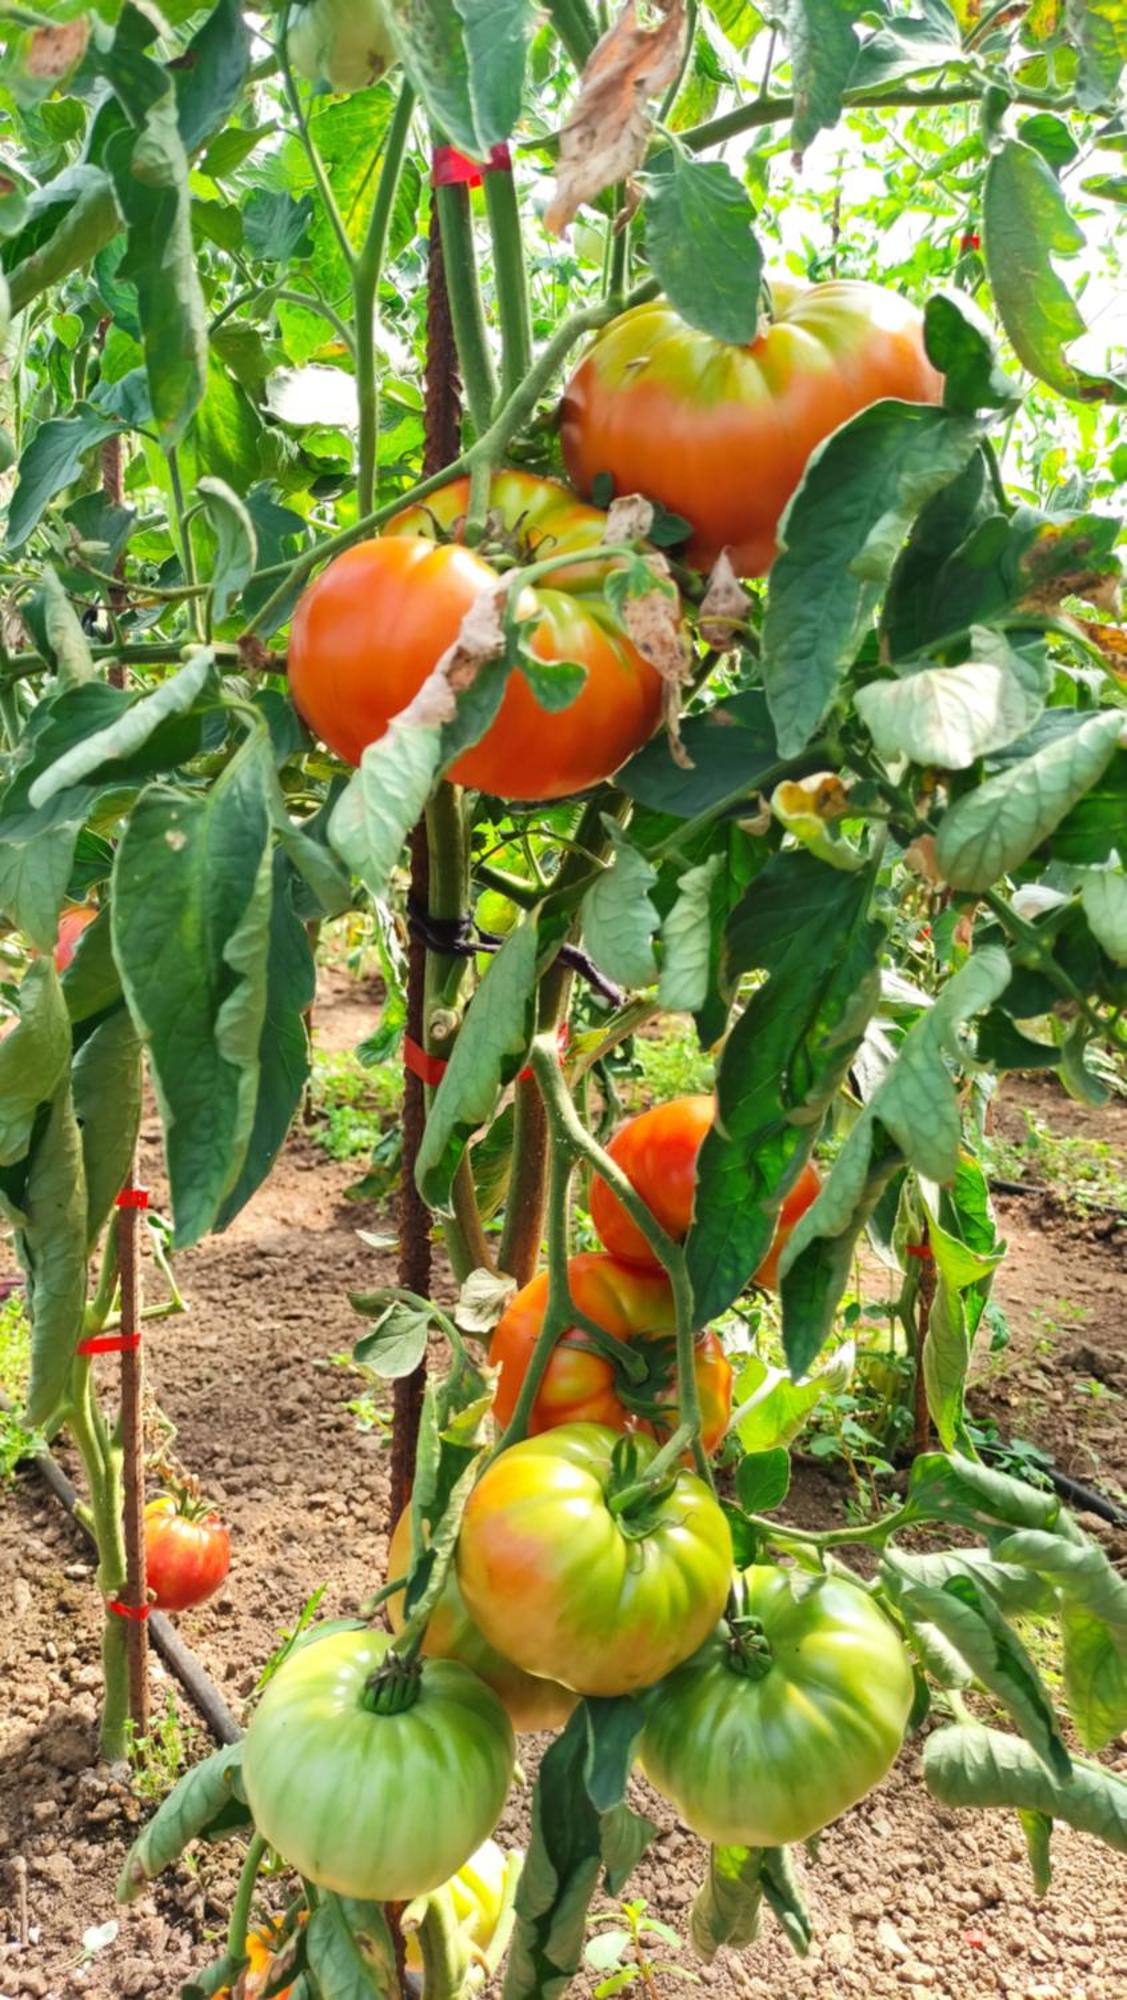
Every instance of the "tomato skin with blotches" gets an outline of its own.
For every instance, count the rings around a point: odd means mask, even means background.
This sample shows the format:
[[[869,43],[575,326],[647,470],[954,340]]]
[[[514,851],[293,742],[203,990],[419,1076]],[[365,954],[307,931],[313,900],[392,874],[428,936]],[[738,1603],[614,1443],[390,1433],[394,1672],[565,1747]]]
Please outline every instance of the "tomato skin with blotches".
[[[715,1845],[774,1846],[808,1839],[855,1803],[886,1775],[898,1754],[912,1705],[914,1686],[910,1661],[894,1629],[865,1590],[836,1576],[805,1577],[764,1564],[743,1572],[747,1611],[760,1621],[771,1660],[761,1678],[746,1677],[731,1665],[731,1628],[724,1622],[694,1657],[648,1694],[638,1759],[648,1779],[692,1830]]]
[[[163,1610],[179,1611],[197,1606],[215,1594],[229,1573],[231,1553],[229,1532],[214,1513],[195,1518],[182,1511],[176,1498],[164,1494],[148,1503],[144,1511],[146,1578],[156,1606]]]
[[[691,1224],[695,1198],[697,1157],[715,1117],[715,1100],[699,1094],[670,1100],[627,1120],[611,1138],[607,1150],[669,1235],[682,1241]],[[604,1180],[592,1174],[589,1212],[602,1242],[612,1256],[643,1269],[660,1269],[657,1259],[638,1226]],[[822,1184],[814,1163],[807,1162],[782,1200],[768,1253],[748,1279],[766,1289],[777,1289],[780,1256],[801,1215],[813,1204]]]
[[[634,307],[600,333],[566,388],[562,408],[562,442],[567,472],[580,493],[589,496],[599,475],[611,475],[617,494],[642,493],[690,522],[693,532],[686,560],[707,571],[726,546],[738,575],[761,576],[775,557],[777,525],[815,447],[850,417],[886,396],[925,404],[940,402],[944,383],[925,353],[922,314],[894,291],[861,281],[837,280],[807,288],[772,278],[773,322],[746,346],[724,343],[688,325],[661,299]]]
[[[457,1555],[459,1584],[468,1609],[490,1643],[533,1674],[548,1676],[587,1695],[617,1695],[647,1687],[692,1653],[713,1627],[726,1599],[731,1570],[729,1526],[705,1482],[683,1469],[655,1507],[645,1532],[630,1533],[607,1503],[615,1479],[614,1448],[625,1442],[609,1427],[574,1423],[522,1441],[499,1454],[476,1483],[463,1515]],[[630,1440],[640,1478],[658,1450],[651,1439]]]
[[[428,1624],[422,1649],[425,1656],[460,1661],[490,1686],[503,1702],[515,1730],[520,1733],[560,1728],[576,1704],[575,1694],[550,1680],[533,1677],[495,1650],[478,1630],[463,1601],[453,1565]],[[409,1505],[395,1526],[389,1547],[388,1578],[405,1575],[410,1558],[411,1520]],[[393,1632],[401,1631],[404,1620],[402,1591],[385,1600]]]
[[[468,482],[462,479],[389,522],[384,534],[344,552],[304,592],[294,613],[288,651],[289,684],[295,704],[312,730],[345,760],[357,765],[366,746],[382,737],[392,717],[405,708],[457,636],[464,616],[481,593],[495,584],[497,573],[482,557],[454,541],[436,543],[437,533],[454,531],[468,504]],[[518,668],[510,674],[497,715],[481,740],[457,759],[447,776],[506,800],[558,799],[610,775],[650,737],[660,717],[661,678],[627,638],[602,594],[609,563],[597,561],[560,569],[522,593],[519,606],[533,652],[544,661],[576,661],[586,669],[586,681],[570,706],[549,715]],[[553,482],[509,472],[494,479],[490,498],[519,559],[534,559],[542,547],[562,555],[595,546],[604,538],[605,517]]]
[[[396,1714],[376,1714],[366,1704],[370,1683],[394,1641],[386,1632],[350,1629],[315,1638],[290,1654],[268,1684],[244,1738],[242,1770],[246,1794],[258,1830],[290,1865],[319,1886],[362,1899],[404,1902],[437,1888],[464,1865],[497,1824],[511,1781],[515,1747],[511,1724],[496,1694],[466,1668],[452,1660],[423,1660],[418,1698]]]
[[[665,1272],[635,1267],[599,1253],[579,1253],[568,1260],[569,1289],[574,1306],[615,1339],[652,1352],[655,1377],[637,1389],[632,1407],[629,1388],[617,1380],[612,1362],[592,1349],[581,1327],[564,1333],[554,1348],[529,1416],[528,1434],[534,1436],[561,1425],[576,1422],[596,1422],[620,1431],[638,1428],[665,1438],[676,1427],[675,1304]],[[495,1417],[502,1428],[510,1421],[543,1323],[549,1280],[545,1270],[511,1298],[490,1342],[490,1364],[500,1370],[494,1401]],[[732,1370],[718,1336],[708,1331],[695,1338],[695,1371],[702,1412],[701,1442],[706,1452],[713,1453],[724,1436],[731,1408]],[[646,1415],[652,1401],[668,1412],[668,1419]]]

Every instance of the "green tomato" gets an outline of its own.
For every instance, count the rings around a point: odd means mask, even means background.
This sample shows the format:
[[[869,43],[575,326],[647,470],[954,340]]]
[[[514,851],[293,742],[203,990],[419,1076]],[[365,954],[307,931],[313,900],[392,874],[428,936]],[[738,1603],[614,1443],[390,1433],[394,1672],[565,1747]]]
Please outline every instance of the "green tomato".
[[[312,1882],[347,1896],[402,1903],[434,1890],[460,1869],[495,1827],[510,1786],[515,1736],[498,1696],[467,1668],[453,1661],[423,1660],[413,1701],[390,1714],[371,1708],[372,1681],[393,1643],[388,1633],[366,1630],[337,1631],[292,1653],[269,1683],[245,1735],[242,1766],[244,1785],[257,1828],[286,1861]]]
[[[913,1699],[913,1676],[906,1653],[893,1627],[865,1591],[837,1577],[803,1576],[759,1564],[743,1572],[744,1608],[736,1624],[722,1623],[697,1654],[650,1693],[638,1757],[648,1778],[692,1830],[716,1845],[775,1846],[807,1839],[864,1796],[890,1770],[900,1747]]]
[[[325,81],[336,94],[359,91],[377,82],[394,60],[394,50],[387,23],[383,0],[309,0],[309,4],[291,11],[287,32],[287,51],[294,70],[311,82]]]
[[[703,1480],[684,1470],[675,1470],[648,1500],[616,1512],[616,1491],[642,1480],[659,1447],[641,1434],[627,1441],[610,1427],[577,1421],[515,1444],[492,1460],[470,1495],[461,1525],[457,1556],[458,1583],[470,1614],[489,1645],[532,1675],[554,1680],[582,1694],[613,1696],[648,1687],[697,1650],[724,1607],[731,1575],[731,1536],[724,1514]],[[620,1471],[628,1442],[634,1467]]]

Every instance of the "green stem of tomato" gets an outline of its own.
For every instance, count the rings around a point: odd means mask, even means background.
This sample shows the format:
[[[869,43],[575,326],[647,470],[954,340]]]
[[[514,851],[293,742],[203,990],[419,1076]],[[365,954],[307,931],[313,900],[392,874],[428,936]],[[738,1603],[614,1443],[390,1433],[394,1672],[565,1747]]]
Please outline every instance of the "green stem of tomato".
[[[484,195],[492,242],[495,285],[502,344],[501,393],[506,402],[519,390],[531,366],[533,355],[529,290],[519,206],[513,171],[498,168],[484,174]]]
[[[249,1843],[229,1921],[227,1936],[227,1953],[230,1960],[238,1962],[231,1979],[236,1978],[247,1962],[247,1936],[253,1898],[259,1872],[268,1847],[266,1840],[256,1832]]]
[[[437,787],[427,808],[429,859],[429,913],[439,919],[456,919],[467,907],[469,895],[468,859],[461,788],[443,782]],[[493,1268],[479,1213],[468,1158],[464,1157],[454,1178],[452,1192],[453,1214],[442,1221],[450,1264],[460,1284],[474,1268]],[[459,957],[427,951],[424,999],[424,1044],[428,1055],[447,1061],[454,1037],[436,1035],[435,1028],[455,1008],[468,961]],[[434,1090],[427,1088],[428,1110]]]
[[[693,1443],[691,1427],[683,1422],[665,1443],[647,1468],[645,1477],[608,1496],[608,1510],[616,1517],[628,1516],[632,1510],[649,1500],[657,1483],[676,1466],[682,1455]]]
[[[420,1913],[410,1927],[417,1939],[423,1966],[423,1988],[428,2000],[460,2000],[465,1993],[470,1960],[465,1934],[459,1925],[450,1890],[444,1885],[411,1907]]]
[[[794,116],[795,97],[787,96],[753,98],[736,109],[679,133],[680,142],[693,152],[702,151],[757,127],[786,121]],[[917,89],[895,88],[843,93],[844,110],[925,107],[980,102],[981,84],[969,85],[937,86]],[[1016,103],[1063,112],[1071,107],[1072,99],[1048,92],[1026,91],[1015,96]]]
[[[496,381],[489,347],[476,263],[470,191],[464,184],[438,187],[432,193],[438,209],[444,269],[465,396],[475,431],[480,439],[488,430],[496,399]]]
[[[119,1447],[113,1444],[96,1401],[89,1359],[80,1356],[73,1366],[66,1420],[83,1463],[90,1497],[88,1514],[98,1555],[97,1586],[106,1607],[102,1646],[104,1689],[99,1741],[101,1755],[106,1762],[118,1761],[126,1755],[129,1690],[126,1620],[108,1609],[109,1601],[118,1597],[127,1580],[123,1519],[122,1455]]]
[[[371,511],[374,501],[378,455],[379,399],[375,362],[375,332],[376,300],[385,257],[390,220],[411,127],[416,94],[404,78],[388,134],[376,192],[365,238],[352,270],[356,390],[358,396],[357,505],[361,514]]]
[[[558,37],[577,71],[582,72],[599,38],[599,32],[585,0],[547,0],[547,9]]]
[[[754,1514],[747,1516],[749,1524],[773,1544],[784,1547],[789,1545],[823,1549],[852,1545],[881,1547],[900,1529],[911,1524],[917,1518],[908,1504],[879,1519],[864,1526],[846,1527],[821,1532],[805,1530],[775,1522],[766,1517]]]

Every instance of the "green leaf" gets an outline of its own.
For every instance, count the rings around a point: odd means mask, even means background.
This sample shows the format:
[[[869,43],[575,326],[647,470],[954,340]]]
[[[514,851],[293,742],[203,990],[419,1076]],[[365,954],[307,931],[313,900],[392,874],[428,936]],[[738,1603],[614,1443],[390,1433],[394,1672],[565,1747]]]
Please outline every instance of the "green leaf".
[[[929,1316],[923,1363],[929,1408],[942,1444],[948,1450],[965,1441],[963,1395],[973,1338],[992,1275],[1004,1258],[1004,1246],[997,1244],[989,1221],[984,1215],[983,1248],[975,1248],[943,1226],[928,1200],[928,1241],[935,1262],[936,1288]],[[956,1189],[965,1171],[961,1161]],[[974,1178],[981,1182],[983,1177],[974,1169]],[[967,1294],[973,1295],[968,1312]]]
[[[415,1306],[404,1300],[396,1300],[384,1308],[374,1326],[356,1342],[353,1348],[353,1359],[386,1380],[396,1380],[412,1374],[425,1355],[431,1329],[435,1322],[433,1313],[424,1305]],[[364,1309],[364,1301],[353,1298],[357,1310]]]
[[[126,1008],[119,1004],[84,1040],[74,1060],[72,1078],[74,1108],[81,1134],[86,1200],[85,1245],[90,1255],[111,1213],[116,1197],[126,1180],[135,1153],[142,1105],[142,1075],[141,1044]]]
[[[1065,1689],[1068,1708],[1079,1737],[1087,1749],[1101,1750],[1127,1727],[1127,1626],[1112,1627],[1069,1602],[1062,1610],[1061,1621]]]
[[[477,159],[485,159],[492,147],[508,138],[520,114],[526,46],[533,12],[527,0],[451,0],[388,0],[386,16],[392,42],[408,77],[437,127],[456,146]]]
[[[658,988],[659,1006],[670,1011],[698,1012],[707,1002],[713,956],[712,917],[713,885],[724,868],[724,857],[718,853],[680,875],[677,898],[661,925],[662,959]]]
[[[804,749],[830,705],[873,614],[914,516],[967,464],[981,435],[976,422],[938,408],[886,400],[871,406],[837,430],[810,456],[802,482],[784,514],[779,531],[780,553],[771,569],[763,631],[764,683],[781,756],[795,756]]]
[[[985,890],[1018,867],[1059,825],[1069,811],[1102,776],[1115,752],[1125,722],[1121,712],[1107,711],[1091,717],[1071,733],[991,778],[956,802],[942,819],[936,843],[937,862],[944,880],[956,889]]]
[[[1127,1782],[1112,1771],[1075,1761],[1068,1779],[1054,1778],[1025,1741],[976,1724],[961,1724],[940,1729],[929,1738],[924,1748],[924,1776],[929,1790],[939,1803],[949,1807],[1010,1808],[1025,1812],[1039,1812],[1095,1836],[1119,1853],[1127,1853]]]
[[[745,188],[722,161],[703,162],[681,152],[663,152],[644,177],[646,244],[651,266],[662,290],[682,319],[720,341],[744,344],[754,340],[760,319],[763,255],[753,229],[754,211]]]
[[[1071,216],[1057,179],[1038,151],[1017,139],[1009,139],[993,154],[987,168],[983,197],[984,250],[991,287],[1001,322],[1019,359],[1031,373],[1066,397],[1084,401],[1107,399],[1117,403],[1127,399],[1127,381],[1111,376],[1095,376],[1069,362],[1065,351],[1088,331],[1072,295],[1053,267],[1052,254],[1074,256],[1086,245],[1083,232]]]
[[[981,1532],[995,1528],[1053,1529],[1061,1520],[1063,1509],[1057,1496],[955,1453],[926,1453],[915,1458],[909,1476],[907,1500],[914,1521],[937,1521]]]
[[[118,231],[121,225],[116,197],[109,179],[99,168],[89,167],[75,194],[73,186],[60,206],[58,224],[42,243],[29,250],[19,263],[8,263],[7,278],[12,313],[22,312],[43,290],[60,282],[77,269],[85,268]],[[69,169],[57,179],[59,183],[71,181],[74,171]]]
[[[893,1554],[886,1552],[882,1565],[882,1577],[890,1593],[912,1619],[933,1625],[966,1662],[977,1680],[1001,1703],[1049,1771],[1058,1780],[1067,1780],[1073,1766],[1059,1731],[1052,1704],[1028,1652],[1004,1618],[991,1593],[970,1574],[955,1574],[938,1588],[925,1583]]]
[[[855,693],[854,705],[870,732],[878,752],[886,761],[902,754],[915,763],[951,770],[966,770],[981,756],[1015,740],[1031,728],[1043,710],[1043,697],[1001,662],[973,659],[954,667],[927,666],[893,681],[875,681]]]
[[[1081,886],[1081,902],[1091,930],[1103,950],[1119,965],[1127,965],[1127,879],[1122,870],[1100,869],[1086,874]]]
[[[878,957],[883,931],[869,916],[869,877],[831,869],[802,851],[773,856],[729,919],[726,947],[727,978],[751,971],[766,970],[771,976],[753,991],[725,1044],[717,1078],[718,1118],[699,1155],[695,1217],[685,1245],[699,1323],[706,1324],[737,1297],[769,1249],[781,1203],[808,1158],[824,1112],[840,1086],[879,997]]]
[[[213,616],[220,622],[226,617],[231,601],[238,596],[253,573],[257,562],[257,539],[252,519],[243,501],[222,479],[202,476],[197,483],[197,490],[203,501],[205,512],[216,537],[217,547],[213,580]]]
[[[710,1846],[708,1873],[691,1907],[690,1936],[694,1952],[704,1963],[711,1964],[718,1950],[725,1947],[740,1951],[756,1941],[759,1935],[763,1894],[761,1876],[763,1849]]]
[[[778,0],[769,13],[783,24],[790,55],[795,108],[790,137],[794,154],[801,156],[818,133],[835,125],[842,112],[842,95],[849,82],[858,55],[859,41],[855,23],[865,10],[858,0]]]
[[[177,128],[175,100],[170,90],[150,109],[140,132],[121,131],[109,142],[106,155],[127,229],[128,249],[118,275],[137,286],[147,376],[158,437],[166,449],[179,443],[202,400],[207,380],[207,318],[192,241],[187,156]]]
[[[588,1724],[588,1749],[585,1777],[588,1794],[597,1811],[604,1813],[623,1803],[645,1717],[641,1702],[630,1695],[602,1699],[588,1697],[581,1705]]]
[[[114,866],[112,908],[114,948],[131,1014],[148,1048],[163,1120],[178,1247],[189,1245],[206,1233],[243,1167],[253,1125],[259,1085],[259,1050],[266,1005],[271,889],[267,777],[268,751],[258,738],[238,752],[206,795],[154,784],[138,801],[119,846]]]
[[[802,1430],[813,1410],[825,1394],[842,1394],[849,1388],[855,1356],[853,1342],[845,1342],[829,1356],[823,1366],[810,1376],[795,1380],[784,1370],[773,1367],[756,1354],[749,1354],[744,1360],[734,1386],[733,1405],[738,1420],[734,1427],[745,1452],[753,1459],[772,1457],[776,1449],[789,1446]]]
[[[1065,0],[1065,19],[1069,33],[1079,52],[1080,62],[1077,83],[1077,101],[1084,110],[1117,109],[1121,75],[1127,60],[1127,5],[1124,0]]]
[[[1051,1883],[1052,1875],[1050,1846],[1053,1824],[1051,1816],[1043,1813],[1020,1810],[1018,1815],[1025,1840],[1033,1880],[1034,1894],[1040,1897],[1047,1893]]]
[[[762,692],[753,689],[714,705],[703,715],[691,716],[682,724],[681,737],[693,768],[682,768],[671,757],[667,732],[660,733],[616,775],[615,784],[637,802],[674,818],[691,819],[728,800],[754,796],[765,773],[777,771],[777,753],[774,730]]]
[[[57,975],[50,960],[40,960],[30,964],[19,989],[20,1019],[0,1042],[0,1168],[14,1164],[27,1154],[38,1107],[55,1097],[67,1077],[70,1059],[70,1024]]]
[[[629,988],[646,987],[658,977],[652,942],[660,920],[649,893],[657,881],[657,870],[636,847],[632,846],[614,821],[606,817],[603,822],[613,842],[613,859],[582,899],[584,941],[589,952],[606,976]]]
[[[51,417],[40,424],[21,455],[18,478],[9,513],[6,546],[11,552],[22,547],[38,524],[52,498],[77,479],[86,453],[126,428],[118,419],[106,415],[87,402],[79,402],[69,416]]]
[[[925,342],[929,358],[944,376],[944,407],[970,415],[983,408],[1010,410],[1020,401],[1019,391],[998,366],[989,320],[966,292],[951,291],[932,295],[925,309]]]
[[[470,1135],[490,1123],[501,1089],[526,1062],[533,1029],[532,1005],[536,975],[538,944],[535,921],[527,920],[511,933],[493,960],[472,1001],[459,1032],[449,1063],[430,1107],[416,1167],[417,1186],[428,1206],[439,1213],[449,1212],[452,1184]]]
[[[334,807],[329,822],[329,836],[334,849],[353,873],[361,877],[372,896],[382,898],[386,893],[390,876],[400,859],[408,835],[425,806],[438,773],[441,753],[441,731],[435,726],[422,726],[393,716],[384,735],[364,750],[360,765]]]
[[[309,933],[293,908],[293,877],[281,853],[275,855],[266,971],[266,1001],[258,1053],[258,1089],[254,1117],[242,1169],[217,1213],[215,1229],[224,1230],[267,1178],[302,1099],[310,1071],[306,1015],[315,998],[316,970]]]
[[[790,1455],[783,1446],[747,1454],[739,1462],[736,1472],[736,1490],[740,1504],[747,1513],[768,1513],[781,1505],[789,1491],[791,1476]]]
[[[611,1894],[619,1895],[631,1868],[657,1829],[621,1803],[602,1815],[593,1804],[589,1788],[591,1729],[586,1703],[580,1703],[563,1732],[553,1741],[542,1760],[532,1798],[532,1833],[515,1898],[516,1922],[503,1988],[503,2000],[561,2000],[579,1967],[583,1952],[588,1908],[604,1862],[612,1879]]]
[[[82,1146],[68,1081],[59,1087],[33,1140],[21,1197],[22,1222],[16,1233],[16,1251],[27,1278],[27,1299],[31,1330],[31,1371],[27,1402],[28,1423],[45,1425],[63,1398],[82,1326],[86,1299],[86,1194],[82,1162]]]
[[[532,651],[530,646],[521,646],[520,668],[540,706],[549,714],[563,711],[577,699],[587,679],[587,669],[577,662],[567,661],[542,661]]]
[[[314,200],[310,194],[296,200],[287,190],[258,188],[250,194],[242,211],[244,236],[248,250],[257,256],[272,262],[282,263],[309,255],[312,248],[308,233],[314,214]]]
[[[205,1834],[217,1819],[228,1814],[233,1803],[242,1802],[240,1743],[223,1747],[189,1768],[170,1792],[129,1850],[118,1885],[118,1901],[133,1902],[151,1881],[183,1853],[193,1839]]]
[[[202,649],[151,693],[131,699],[111,723],[76,742],[35,779],[29,790],[29,802],[36,810],[96,772],[112,783],[114,763],[128,764],[168,719],[188,713],[214,678],[214,656],[209,649]]]
[[[337,2000],[388,2000],[399,1989],[394,1974],[394,1957],[386,1920],[379,1905],[352,1901],[330,1892],[322,1892],[319,1908],[313,1912],[304,1934],[307,1962],[321,1992]]]
[[[908,1031],[895,1060],[853,1126],[815,1203],[799,1220],[780,1260],[784,1345],[792,1375],[804,1372],[828,1337],[838,1297],[848,1275],[855,1242],[889,1178],[905,1159],[927,1178],[943,1184],[954,1181],[959,1166],[960,1124],[958,1098],[946,1057],[960,1055],[957,1030],[996,998],[1011,977],[1010,961],[1000,948],[990,947],[973,955],[948,981],[929,1010]]]
[[[94,665],[87,637],[54,568],[44,564],[39,587],[24,603],[24,613],[37,648],[55,672],[62,687],[75,686],[93,677]]]
[[[1050,111],[1022,118],[1017,127],[1018,136],[1027,144],[1035,148],[1052,168],[1058,173],[1078,158],[1079,148],[1066,121]]]
[[[219,0],[187,47],[174,74],[179,131],[186,152],[193,153],[214,133],[218,133],[239,101],[250,72],[251,38],[240,0]]]

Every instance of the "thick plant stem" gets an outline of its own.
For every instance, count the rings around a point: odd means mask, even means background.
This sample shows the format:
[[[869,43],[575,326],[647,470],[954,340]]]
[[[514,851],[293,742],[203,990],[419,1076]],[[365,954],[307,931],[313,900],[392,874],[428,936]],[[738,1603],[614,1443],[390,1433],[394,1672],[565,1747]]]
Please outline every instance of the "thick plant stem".
[[[129,1668],[126,1619],[108,1609],[109,1602],[118,1598],[126,1581],[126,1558],[123,1531],[121,1452],[110,1440],[95,1401],[89,1361],[81,1357],[75,1362],[67,1421],[83,1463],[90,1499],[89,1514],[98,1555],[97,1585],[106,1607],[102,1646],[104,1688],[99,1741],[101,1757],[108,1762],[120,1761],[126,1754],[129,1707]]]
[[[359,423],[357,453],[357,505],[362,514],[373,507],[378,457],[379,401],[375,362],[375,329],[376,301],[386,250],[391,215],[409,135],[415,100],[412,86],[404,79],[385,145],[378,185],[365,238],[353,268],[354,339]]]
[[[443,253],[443,264],[467,405],[478,438],[488,432],[496,398],[496,383],[489,346],[477,272],[469,191],[463,184],[438,187],[432,192],[438,211]]]
[[[934,1258],[927,1244],[920,1246],[920,1272],[916,1298],[914,1408],[913,1458],[929,1451],[931,1439],[931,1421],[925,1369],[925,1353],[930,1330],[930,1319],[936,1291],[936,1274]]]
[[[512,170],[494,169],[484,175],[484,193],[492,241],[498,313],[502,340],[501,393],[506,402],[520,388],[532,364],[532,339],[529,292],[519,207]]]
[[[574,1161],[574,1150],[558,1119],[550,1124],[548,1139],[548,1291],[543,1318],[511,1418],[497,1445],[498,1453],[526,1436],[531,1413],[558,1337],[575,1321],[567,1274],[568,1252],[567,1214],[570,1179]]]
[[[230,1917],[227,1936],[228,1957],[245,1965],[247,1958],[247,1937],[253,1898],[259,1872],[268,1850],[268,1842],[256,1832],[249,1843]]]
[[[123,1488],[122,1501],[126,1572],[122,1601],[137,1610],[139,1616],[125,1620],[131,1717],[139,1735],[147,1734],[149,1722],[148,1638],[146,1619],[140,1615],[148,1601],[144,1533],[145,1482],[143,1424],[143,1352],[139,1344],[123,1349],[121,1356],[121,1400],[119,1426],[121,1443]],[[142,1311],[139,1241],[140,1210],[126,1204],[121,1208],[118,1236],[118,1261],[120,1277],[120,1326],[124,1337],[139,1336]],[[125,1191],[132,1191],[136,1184],[135,1166],[127,1178]]]

